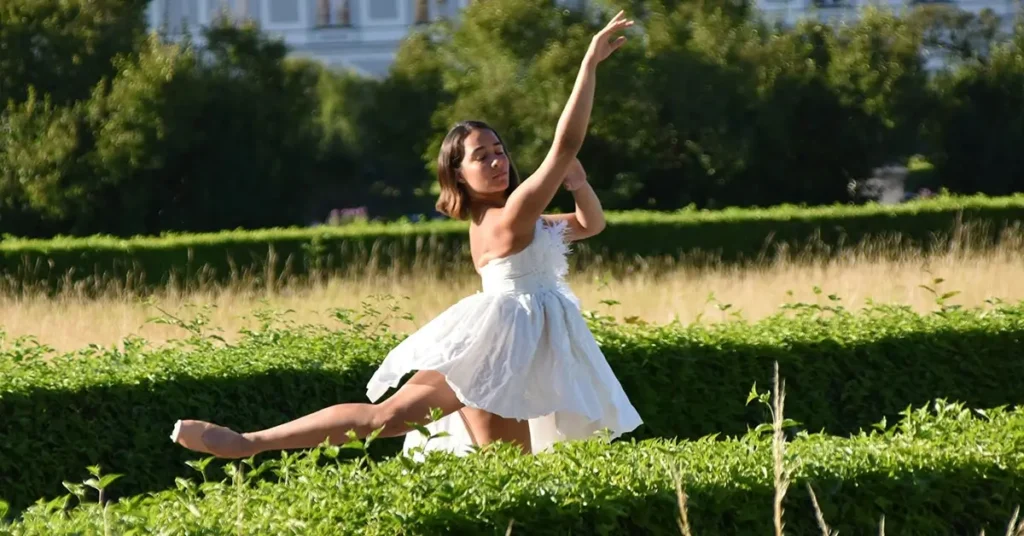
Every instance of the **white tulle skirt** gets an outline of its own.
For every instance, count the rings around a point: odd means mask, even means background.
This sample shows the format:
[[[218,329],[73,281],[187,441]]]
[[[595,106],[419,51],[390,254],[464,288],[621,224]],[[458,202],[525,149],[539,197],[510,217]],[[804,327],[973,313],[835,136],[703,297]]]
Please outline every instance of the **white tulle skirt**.
[[[367,395],[374,403],[411,371],[432,370],[442,373],[461,402],[503,417],[529,421],[533,452],[548,451],[555,442],[591,438],[598,432],[607,431],[610,439],[633,430],[643,423],[607,362],[581,314],[575,297],[563,286],[537,284],[531,292],[481,292],[462,299],[404,340],[389,353],[368,384]],[[415,431],[406,435],[404,449],[446,450],[460,455],[471,451],[473,443],[460,414],[453,413],[427,426],[431,433],[447,432],[449,437],[437,438],[424,445],[425,437]]]

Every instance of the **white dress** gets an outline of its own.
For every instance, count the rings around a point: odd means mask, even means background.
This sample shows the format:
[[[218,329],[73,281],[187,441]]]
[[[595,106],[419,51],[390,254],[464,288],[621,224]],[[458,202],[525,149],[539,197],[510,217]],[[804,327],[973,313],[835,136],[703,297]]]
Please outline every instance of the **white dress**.
[[[491,261],[480,270],[483,290],[460,300],[401,342],[388,354],[367,385],[367,396],[375,402],[390,388],[396,387],[404,375],[415,370],[434,370],[443,373],[450,386],[463,404],[505,417],[529,421],[533,453],[547,451],[556,442],[593,437],[594,433],[607,429],[612,439],[637,428],[642,422],[606,360],[580,312],[579,302],[565,282],[569,247],[564,239],[565,221],[551,226],[538,219],[533,242],[520,252]],[[472,441],[460,414],[453,413],[427,426],[431,433],[447,432],[449,437],[431,439],[427,445],[422,434],[414,431],[405,436],[404,452],[418,446],[429,450],[446,450],[461,456],[471,451]]]

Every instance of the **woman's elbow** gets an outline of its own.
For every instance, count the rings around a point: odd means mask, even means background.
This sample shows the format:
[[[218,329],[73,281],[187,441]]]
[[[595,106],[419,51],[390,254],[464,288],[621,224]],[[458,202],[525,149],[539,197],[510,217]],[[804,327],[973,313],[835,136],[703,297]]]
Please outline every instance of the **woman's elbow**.
[[[588,238],[595,236],[601,233],[606,227],[606,223],[603,219],[601,221],[590,223],[585,227],[585,237]]]

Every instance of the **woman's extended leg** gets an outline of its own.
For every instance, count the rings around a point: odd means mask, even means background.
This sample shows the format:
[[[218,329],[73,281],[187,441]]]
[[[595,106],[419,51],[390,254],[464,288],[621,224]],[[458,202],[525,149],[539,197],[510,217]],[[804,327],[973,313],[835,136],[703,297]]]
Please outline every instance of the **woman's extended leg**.
[[[240,434],[229,429],[201,421],[188,420],[180,422],[174,439],[187,448],[223,458],[243,458],[266,451],[316,447],[329,437],[332,445],[347,442],[347,432],[352,429],[361,439],[379,428],[384,428],[381,437],[391,437],[406,434],[411,428],[405,423],[427,424],[431,408],[440,408],[445,416],[463,407],[441,373],[434,371],[419,371],[391,397],[378,404],[358,403],[337,404],[289,422],[264,430]]]

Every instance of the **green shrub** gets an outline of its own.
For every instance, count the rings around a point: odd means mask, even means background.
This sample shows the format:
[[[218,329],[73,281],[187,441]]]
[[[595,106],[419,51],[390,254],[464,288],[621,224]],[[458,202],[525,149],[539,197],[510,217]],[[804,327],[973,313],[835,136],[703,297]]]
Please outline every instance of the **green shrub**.
[[[273,323],[267,315],[265,323],[228,348],[200,333],[201,322],[179,324],[196,332],[186,346],[152,350],[131,339],[123,350],[94,348],[44,359],[47,351],[26,341],[6,345],[0,358],[0,410],[6,425],[0,429],[0,491],[16,510],[40,497],[62,493],[61,481],[95,463],[111,471],[127,473],[117,490],[130,493],[166,488],[185,472],[186,451],[167,440],[176,418],[201,418],[239,429],[265,428],[338,402],[365,401],[365,383],[397,337],[365,327],[338,331]],[[797,306],[792,318],[778,316],[752,325],[742,322],[687,326],[614,325],[601,316],[590,319],[610,364],[646,423],[630,437],[695,438],[715,433],[738,434],[766,418],[763,410],[743,404],[752,384],[768,385],[772,362],[778,361],[791,389],[788,414],[808,430],[848,435],[905,409],[943,396],[979,408],[1019,403],[1024,397],[1019,380],[1024,373],[1019,343],[1024,332],[1024,304],[966,312],[947,305],[941,313],[922,315],[900,308],[879,306],[854,315],[830,305],[836,312],[819,311],[816,306]],[[379,440],[374,455],[394,454],[400,446],[400,439]],[[370,317],[356,325],[386,325],[386,318]],[[338,317],[352,324],[358,318],[343,310]]]
[[[340,227],[273,229],[124,239],[102,236],[40,240],[9,239],[0,244],[0,276],[15,286],[55,288],[70,281],[100,283],[115,281],[141,290],[174,282],[189,285],[247,280],[260,285],[277,283],[283,277],[434,269],[439,274],[470,265],[465,222],[446,220],[422,223],[356,224]],[[763,209],[731,209],[720,211],[683,210],[673,213],[638,211],[609,214],[609,227],[598,236],[573,246],[578,252],[569,259],[578,268],[593,268],[599,259],[619,267],[638,257],[649,259],[669,257],[690,265],[710,262],[747,263],[773,257],[778,250],[819,260],[858,248],[889,251],[928,250],[949,245],[949,238],[967,229],[972,248],[995,245],[1009,228],[1016,229],[1024,216],[1024,196],[1000,197],[939,198],[893,206],[828,206],[812,208],[785,206]]]
[[[680,534],[678,523],[680,509],[672,474],[680,474],[686,496],[686,517],[694,535],[770,533],[772,524],[773,472],[772,443],[765,435],[750,433],[734,440],[685,442],[654,440],[638,444],[589,441],[563,445],[553,454],[523,457],[504,445],[460,460],[436,452],[419,464],[403,456],[375,465],[336,462],[338,447],[318,448],[305,455],[295,453],[235,472],[234,483],[179,480],[175,489],[98,508],[95,492],[79,484],[85,502],[65,516],[55,510],[72,497],[58,498],[53,505],[36,507],[9,528],[14,535],[57,534],[156,532],[199,534],[470,534],[511,534]],[[827,524],[841,534],[877,534],[883,516],[886,534],[1002,534],[1024,496],[1024,413],[997,409],[975,412],[939,401],[930,407],[907,412],[897,426],[848,439],[802,434],[786,445],[784,467],[793,474],[782,505],[788,534],[820,534],[808,489],[812,489]]]

